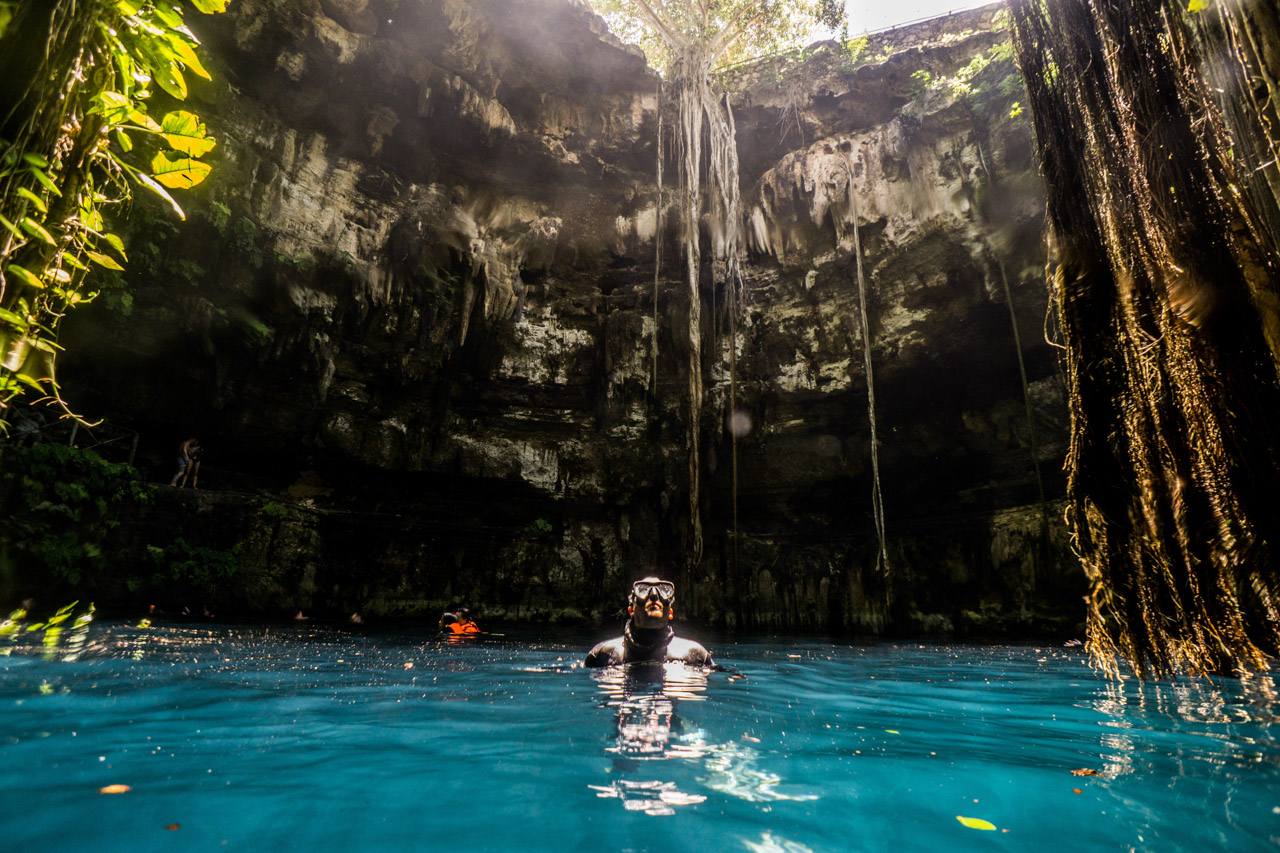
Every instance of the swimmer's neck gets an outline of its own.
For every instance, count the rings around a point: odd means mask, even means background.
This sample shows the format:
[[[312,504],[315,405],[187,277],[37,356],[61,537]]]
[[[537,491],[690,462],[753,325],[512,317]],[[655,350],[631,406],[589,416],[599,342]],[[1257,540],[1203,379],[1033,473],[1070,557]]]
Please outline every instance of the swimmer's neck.
[[[624,639],[627,645],[634,651],[645,653],[654,653],[665,649],[674,635],[672,628],[666,625],[656,628],[642,628],[635,626],[632,621],[628,620],[624,632]]]

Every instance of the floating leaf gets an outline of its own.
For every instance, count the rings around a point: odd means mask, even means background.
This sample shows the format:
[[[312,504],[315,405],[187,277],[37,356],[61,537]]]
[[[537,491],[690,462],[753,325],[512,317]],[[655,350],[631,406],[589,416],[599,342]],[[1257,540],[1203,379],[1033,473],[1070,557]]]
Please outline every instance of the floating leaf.
[[[169,831],[177,831],[180,827],[180,823],[172,823],[165,826],[165,829]]]
[[[28,286],[39,289],[43,289],[45,285],[40,279],[28,270],[23,267],[16,264],[10,264],[5,271],[9,274],[16,276],[21,281]]]
[[[1075,794],[1081,794],[1083,793],[1082,789],[1078,788],[1073,788],[1072,791]]]
[[[122,784],[111,784],[98,789],[100,794],[121,794],[129,792],[132,788],[128,785]]]
[[[163,151],[156,154],[151,163],[151,169],[154,179],[167,187],[183,189],[194,187],[203,181],[212,170],[212,166],[193,159],[184,157],[171,161]]]
[[[1073,776],[1096,776],[1100,775],[1098,770],[1087,768],[1082,768],[1078,769],[1073,769],[1070,771]]]
[[[1211,5],[1211,0],[1190,0],[1188,7],[1188,12],[1201,12],[1207,10]]]
[[[85,255],[95,263],[106,268],[118,271],[125,271],[122,266],[109,256],[96,252],[86,250]]]
[[[995,825],[983,819],[961,816],[956,816],[957,821],[968,828],[972,829],[988,831],[993,831],[997,829]]]
[[[216,146],[216,141],[208,136],[206,126],[195,114],[185,111],[180,110],[167,113],[161,121],[161,131],[164,137],[175,150],[194,158],[201,157]]]

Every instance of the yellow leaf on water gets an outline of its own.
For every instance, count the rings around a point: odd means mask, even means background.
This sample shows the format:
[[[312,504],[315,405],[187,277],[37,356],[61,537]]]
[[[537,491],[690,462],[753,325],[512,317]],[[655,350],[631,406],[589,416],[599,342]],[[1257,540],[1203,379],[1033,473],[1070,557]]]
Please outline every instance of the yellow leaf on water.
[[[998,828],[991,823],[983,819],[961,816],[955,816],[958,821],[968,828],[987,831],[993,831]]]
[[[122,784],[112,784],[99,789],[99,794],[120,794],[129,792],[132,788],[130,786]]]

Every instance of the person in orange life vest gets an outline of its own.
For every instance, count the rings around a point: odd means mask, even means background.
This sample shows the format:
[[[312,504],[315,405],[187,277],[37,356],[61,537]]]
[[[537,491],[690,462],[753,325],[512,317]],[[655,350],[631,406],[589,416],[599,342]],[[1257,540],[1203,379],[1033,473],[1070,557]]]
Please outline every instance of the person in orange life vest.
[[[440,620],[441,629],[447,633],[454,635],[471,635],[483,633],[476,623],[472,620],[468,609],[461,608],[455,613],[445,613]]]

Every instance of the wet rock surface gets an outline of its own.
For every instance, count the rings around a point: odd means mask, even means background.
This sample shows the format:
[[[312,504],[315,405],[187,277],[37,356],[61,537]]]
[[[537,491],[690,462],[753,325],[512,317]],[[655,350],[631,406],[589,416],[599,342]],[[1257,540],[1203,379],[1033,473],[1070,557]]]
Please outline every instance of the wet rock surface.
[[[1045,341],[1041,199],[1018,82],[990,7],[872,37],[857,52],[833,43],[735,70],[731,79],[746,215],[745,303],[734,338],[709,272],[704,287],[703,558],[690,561],[685,437],[687,312],[670,181],[660,203],[655,180],[658,114],[672,103],[636,50],[619,44],[577,0],[523,0],[518,15],[499,0],[237,0],[227,15],[199,22],[219,82],[195,89],[196,106],[220,138],[214,173],[177,226],[144,215],[133,228],[130,314],[106,300],[68,321],[64,393],[83,410],[141,432],[141,465],[152,480],[168,481],[172,446],[193,433],[207,446],[202,498],[158,490],[156,513],[173,504],[176,535],[237,547],[241,570],[221,609],[421,617],[463,602],[494,620],[611,620],[631,578],[655,572],[680,581],[680,615],[729,628],[874,633],[1017,633],[1074,629],[1084,580],[1060,530],[1065,406],[1052,347]],[[868,408],[857,278],[859,248],[866,291],[891,575],[876,571]],[[1017,323],[1028,383],[1025,399],[1012,324]],[[655,306],[655,242],[664,241]],[[198,499],[207,512],[177,512]]]

